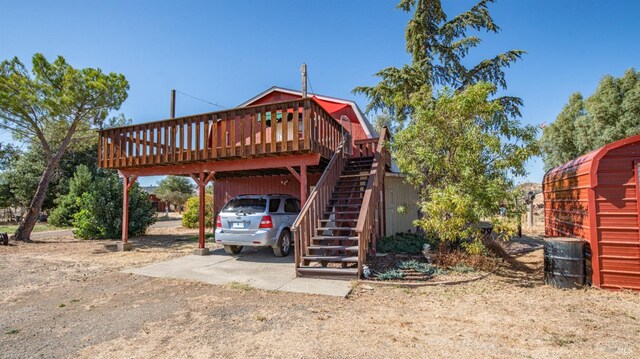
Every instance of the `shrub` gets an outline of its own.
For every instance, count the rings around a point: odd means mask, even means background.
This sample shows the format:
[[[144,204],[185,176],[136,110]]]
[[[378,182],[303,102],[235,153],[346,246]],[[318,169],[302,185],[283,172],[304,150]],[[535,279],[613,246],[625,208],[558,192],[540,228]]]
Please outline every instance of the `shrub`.
[[[408,233],[398,233],[392,236],[384,237],[377,243],[377,251],[382,253],[405,254],[411,254],[418,255],[422,252],[424,244],[429,244],[432,248],[436,248],[436,241],[433,239],[420,234]]]
[[[381,273],[376,277],[381,280],[387,280],[400,279],[404,277],[404,272],[398,269],[392,269]]]
[[[89,190],[81,196],[80,211],[74,215],[74,235],[84,239],[116,239],[121,237],[122,227],[122,204],[123,186],[116,174],[109,174],[101,178],[96,179]],[[128,234],[132,237],[143,235],[149,226],[156,222],[156,213],[146,192],[142,191],[138,184],[134,184],[129,191],[129,217]]]
[[[398,267],[402,269],[411,269],[426,275],[431,275],[443,272],[436,267],[429,263],[421,262],[414,260],[409,260],[407,261],[403,261],[399,263]]]
[[[199,228],[199,197],[195,196],[188,199],[185,205],[185,210],[182,215],[182,226],[186,228]],[[213,196],[209,194],[205,194],[205,203],[207,204],[205,207],[205,228],[213,228],[213,209],[211,204],[213,203]]]
[[[82,196],[91,186],[93,180],[91,172],[87,166],[83,164],[78,166],[74,174],[69,183],[69,193],[60,197],[55,201],[57,206],[52,211],[48,220],[53,226],[62,227],[71,226],[74,219],[74,215],[80,211],[81,200]]]

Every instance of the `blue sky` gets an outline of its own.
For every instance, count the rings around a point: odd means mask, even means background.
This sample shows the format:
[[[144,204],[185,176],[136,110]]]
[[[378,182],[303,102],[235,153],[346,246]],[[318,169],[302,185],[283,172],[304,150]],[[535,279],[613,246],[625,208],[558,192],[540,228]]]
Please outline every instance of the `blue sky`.
[[[0,59],[17,56],[27,64],[34,53],[41,52],[51,59],[62,54],[74,67],[96,67],[125,74],[131,85],[128,99],[120,111],[137,123],[168,118],[170,92],[172,88],[227,107],[233,107],[272,85],[300,89],[300,64],[308,63],[311,86],[317,93],[353,99],[364,109],[367,99],[350,93],[353,88],[362,85],[374,85],[378,80],[371,75],[386,66],[399,66],[410,61],[404,47],[404,29],[410,16],[394,8],[398,0],[358,1],[157,1],[28,1],[0,0]],[[501,31],[497,34],[482,34],[483,44],[469,55],[470,63],[510,49],[527,50],[525,58],[507,71],[508,89],[503,93],[521,97],[524,101],[522,122],[536,125],[553,121],[571,93],[579,91],[588,96],[605,74],[620,76],[629,67],[640,68],[640,45],[637,21],[640,10],[640,1],[599,1],[501,0],[489,8]],[[176,115],[213,111],[219,108],[178,94]],[[444,8],[452,16],[472,6],[476,1],[444,1]],[[529,177],[520,180],[540,181],[543,175],[542,162],[537,159],[529,162]],[[156,178],[144,178],[140,181],[146,185],[154,183]]]

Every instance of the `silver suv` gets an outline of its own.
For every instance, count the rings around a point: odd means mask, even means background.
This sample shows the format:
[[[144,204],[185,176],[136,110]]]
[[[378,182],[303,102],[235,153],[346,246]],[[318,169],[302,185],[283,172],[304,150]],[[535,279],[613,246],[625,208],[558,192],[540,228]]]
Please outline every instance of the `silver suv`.
[[[271,246],[275,256],[281,257],[286,256],[290,253],[293,242],[290,230],[300,211],[300,204],[299,200],[289,195],[281,194],[271,194],[267,195],[242,195],[232,198],[223,208],[217,217],[215,233],[215,242],[224,245],[225,253],[238,255],[244,246]]]

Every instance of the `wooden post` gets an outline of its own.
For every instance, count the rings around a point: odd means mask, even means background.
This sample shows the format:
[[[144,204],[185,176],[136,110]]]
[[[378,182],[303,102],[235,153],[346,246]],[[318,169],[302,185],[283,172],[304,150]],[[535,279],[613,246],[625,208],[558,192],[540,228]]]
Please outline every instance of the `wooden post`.
[[[176,90],[172,88],[171,93],[170,118],[175,118],[175,113],[176,95]]]
[[[126,244],[128,241],[128,220],[129,210],[128,212],[129,200],[128,185],[129,179],[126,175],[123,178],[123,197],[122,232],[122,242]]]
[[[289,166],[286,167],[295,178],[299,181],[300,185],[300,198],[301,206],[305,206],[304,205],[307,199],[308,194],[307,179],[307,169],[306,165],[301,165],[299,174],[296,170]]]
[[[205,215],[206,209],[206,187],[209,182],[214,178],[215,173],[213,171],[209,173],[201,172],[197,174],[191,174],[192,179],[194,180],[198,188],[199,198],[199,233],[198,248],[194,252],[194,254],[199,255],[205,255],[209,254],[209,249],[205,247],[205,223],[206,219]]]
[[[303,99],[307,97],[307,67],[305,63],[303,63],[301,68],[302,76],[302,97]]]
[[[123,194],[122,235],[122,242],[118,244],[118,250],[123,251],[128,251],[132,249],[132,245],[128,241],[128,233],[129,211],[129,191],[132,186],[135,182],[137,177],[136,175],[129,176],[121,171],[119,171],[119,175],[123,178]]]
[[[300,186],[301,196],[300,201],[301,199],[301,206],[304,206],[306,202],[308,193],[307,178],[307,166],[305,165],[301,165],[300,168]]]
[[[205,202],[206,197],[204,172],[201,172],[200,174],[199,189],[199,240],[198,249],[205,249],[205,222],[206,200]]]

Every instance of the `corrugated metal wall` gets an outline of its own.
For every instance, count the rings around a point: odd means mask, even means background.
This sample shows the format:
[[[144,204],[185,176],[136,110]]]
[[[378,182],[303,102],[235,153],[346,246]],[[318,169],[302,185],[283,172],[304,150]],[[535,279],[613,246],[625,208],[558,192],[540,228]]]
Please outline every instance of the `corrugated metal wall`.
[[[543,186],[545,209],[545,235],[559,237],[563,236],[590,239],[589,222],[588,193],[590,189],[590,171],[592,159],[595,153],[590,153],[553,170],[548,172],[544,177]]]
[[[597,216],[596,225],[599,244],[601,286],[608,288],[631,288],[640,290],[640,240],[638,210],[638,190],[635,163],[640,160],[640,143],[636,142],[607,152],[600,161],[597,170],[597,176],[598,182],[595,188],[595,203]]]
[[[638,183],[638,162],[640,162],[640,136],[635,136],[610,144],[566,164],[553,169],[546,174],[543,182],[545,199],[545,233],[549,236],[568,236],[584,238],[590,242],[593,271],[592,281],[596,286],[615,289],[623,288],[640,290],[640,209],[638,205],[640,190]]]
[[[397,175],[387,174],[385,177],[385,192],[386,228],[385,235],[389,236],[399,232],[416,231],[413,221],[419,219],[419,208],[417,204],[418,198],[417,192],[412,185],[404,182],[404,178]],[[405,206],[408,211],[404,214],[398,213],[398,206]]]

